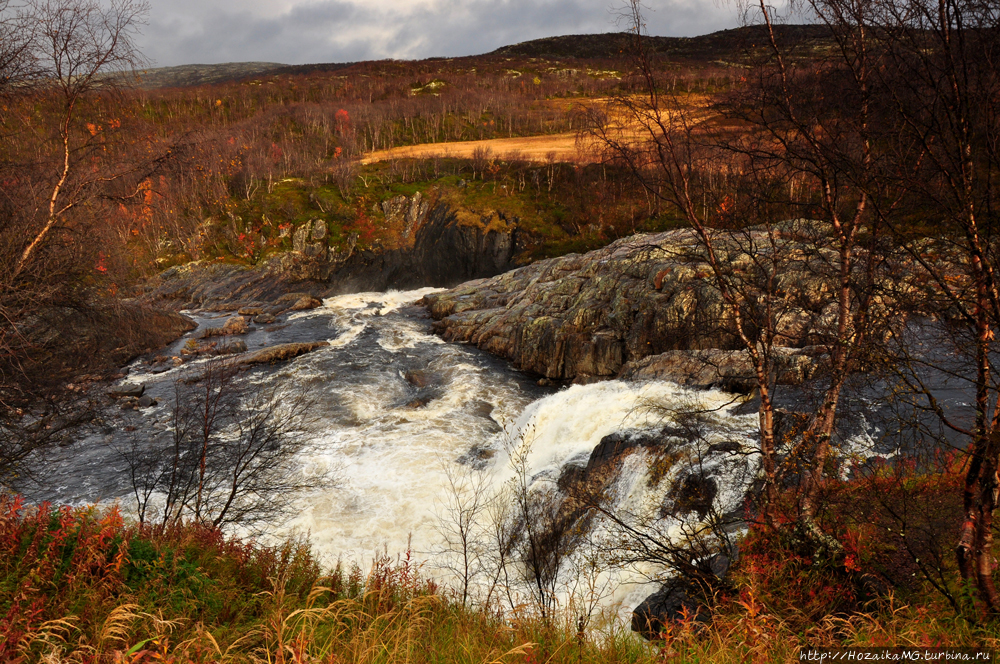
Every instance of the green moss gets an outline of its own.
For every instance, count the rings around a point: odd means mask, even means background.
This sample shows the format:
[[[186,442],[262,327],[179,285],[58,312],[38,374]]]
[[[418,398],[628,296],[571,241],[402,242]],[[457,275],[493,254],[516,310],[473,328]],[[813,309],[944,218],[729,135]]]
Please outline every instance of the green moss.
[[[679,219],[642,214],[648,202],[623,181],[625,175],[600,166],[576,167],[571,165],[512,162],[495,158],[484,176],[481,165],[465,159],[440,158],[431,160],[403,160],[370,164],[360,167],[357,178],[347,186],[333,182],[332,177],[289,178],[258,189],[250,198],[233,197],[223,210],[213,211],[216,218],[228,218],[204,252],[205,257],[254,263],[275,252],[291,250],[294,230],[312,219],[327,223],[327,242],[334,251],[344,249],[351,238],[357,236],[359,248],[395,248],[403,243],[402,228],[387,222],[381,210],[381,202],[400,196],[412,197],[420,192],[429,203],[446,202],[458,213],[459,223],[482,225],[485,220],[518,219],[523,247],[520,262],[595,249],[633,232],[664,230],[684,225]]]

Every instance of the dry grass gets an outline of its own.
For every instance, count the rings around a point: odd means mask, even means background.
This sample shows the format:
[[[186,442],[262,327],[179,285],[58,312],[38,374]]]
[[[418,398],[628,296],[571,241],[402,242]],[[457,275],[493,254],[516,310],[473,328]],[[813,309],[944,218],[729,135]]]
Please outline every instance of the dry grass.
[[[594,163],[598,160],[597,153],[583,145],[579,145],[576,133],[564,133],[555,135],[426,144],[407,146],[369,153],[362,160],[362,164],[405,158],[416,159],[425,159],[435,157],[472,159],[477,149],[488,148],[493,155],[502,157],[517,152],[519,160],[541,163],[552,161],[564,163]]]
[[[553,162],[581,164],[600,163],[602,159],[600,147],[595,140],[575,132],[565,132],[560,134],[412,145],[372,152],[362,158],[361,163],[367,164],[396,159],[426,159],[436,157],[470,159],[474,157],[477,150],[488,149],[493,156],[504,158],[511,154],[518,160],[539,163]],[[558,108],[567,113],[586,113],[590,107],[613,113],[612,123],[633,141],[646,136],[636,117],[607,109],[609,100],[605,98],[589,99],[585,105],[577,101],[561,100],[546,100],[545,105]],[[707,110],[712,101],[712,96],[701,94],[685,94],[671,99],[667,105],[686,112],[689,122],[701,122],[709,119],[710,115]]]

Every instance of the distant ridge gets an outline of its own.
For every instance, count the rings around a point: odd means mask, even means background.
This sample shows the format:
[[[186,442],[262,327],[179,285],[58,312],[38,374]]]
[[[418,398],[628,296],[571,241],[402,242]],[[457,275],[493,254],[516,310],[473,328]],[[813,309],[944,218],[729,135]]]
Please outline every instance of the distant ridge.
[[[280,63],[258,62],[244,62],[240,63],[208,64],[195,64],[142,70],[137,72],[140,87],[146,89],[174,87],[186,87],[231,81],[270,72],[288,66]]]
[[[764,26],[748,26],[725,30],[697,37],[671,37],[649,36],[643,38],[651,51],[660,55],[678,59],[696,61],[708,61],[731,58],[746,50],[764,46],[767,35]],[[557,36],[539,39],[502,47],[494,51],[490,55],[518,57],[595,59],[617,57],[631,47],[632,34],[613,33]],[[786,47],[803,47],[808,50],[827,45],[830,37],[830,29],[822,25],[779,25],[774,27],[777,39]]]

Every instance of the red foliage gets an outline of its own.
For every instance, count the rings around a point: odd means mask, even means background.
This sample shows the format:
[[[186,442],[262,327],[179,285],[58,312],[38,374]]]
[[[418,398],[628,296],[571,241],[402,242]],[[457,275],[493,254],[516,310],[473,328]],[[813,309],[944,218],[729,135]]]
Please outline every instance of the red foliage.
[[[336,130],[338,134],[344,134],[350,127],[351,120],[348,111],[344,109],[341,109],[336,112],[335,116]]]
[[[359,235],[359,238],[363,244],[370,244],[375,238],[378,232],[378,228],[368,215],[367,210],[367,199],[361,198],[356,207],[356,216],[354,222],[354,226]]]
[[[20,497],[0,496],[0,577],[14,583],[6,613],[0,619],[0,661],[20,662],[19,643],[24,637],[38,631],[45,622],[73,613],[84,617],[104,598],[115,593],[121,585],[120,571],[125,558],[124,537],[115,545],[112,540],[123,535],[123,521],[116,507],[101,515],[92,508],[53,508],[47,504],[28,508]],[[79,591],[85,588],[90,601],[80,602]],[[66,606],[67,598],[77,596],[76,606]]]

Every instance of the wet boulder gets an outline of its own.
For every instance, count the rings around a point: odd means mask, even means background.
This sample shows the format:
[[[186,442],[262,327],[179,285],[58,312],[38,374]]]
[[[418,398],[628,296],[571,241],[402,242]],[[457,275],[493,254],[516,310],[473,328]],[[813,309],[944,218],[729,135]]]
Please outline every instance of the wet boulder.
[[[329,342],[325,341],[293,343],[282,344],[266,348],[247,354],[236,360],[236,364],[240,366],[247,366],[261,364],[270,364],[286,360],[329,346]]]
[[[495,449],[477,444],[464,453],[455,460],[457,463],[469,466],[476,470],[483,470],[488,466],[497,453]]]
[[[695,562],[692,574],[667,580],[658,591],[650,595],[633,610],[631,625],[632,630],[649,640],[658,639],[664,628],[672,622],[692,619],[702,623],[710,621],[712,592],[722,585],[736,553],[734,548],[733,555],[721,552]]]
[[[140,384],[127,383],[110,388],[107,393],[110,396],[116,398],[137,398],[142,396],[145,390],[145,384]]]
[[[697,591],[694,585],[685,580],[675,579],[667,582],[656,592],[650,595],[634,609],[630,628],[648,640],[656,639],[669,623],[692,617],[701,622],[706,622],[708,610],[703,603],[695,599]]]
[[[715,499],[718,493],[718,485],[716,480],[712,477],[699,472],[692,472],[681,477],[676,480],[664,502],[662,512],[663,516],[685,516],[696,512],[699,519],[703,519],[712,508]]]

